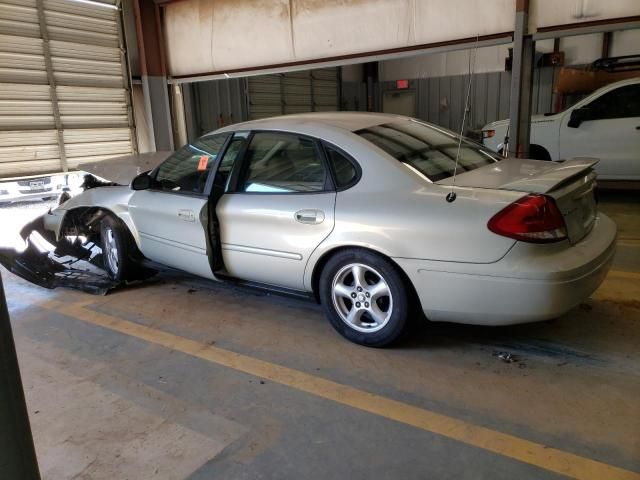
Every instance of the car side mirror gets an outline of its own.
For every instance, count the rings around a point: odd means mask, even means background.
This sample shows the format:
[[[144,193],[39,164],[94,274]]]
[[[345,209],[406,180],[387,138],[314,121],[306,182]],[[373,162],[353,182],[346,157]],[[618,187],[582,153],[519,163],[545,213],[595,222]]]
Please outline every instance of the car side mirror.
[[[133,179],[131,183],[131,189],[137,191],[142,190],[146,190],[151,188],[153,183],[153,179],[148,172],[145,172],[140,174]]]
[[[582,122],[594,119],[594,113],[592,109],[588,107],[584,107],[582,108],[574,109],[571,113],[569,121],[567,124],[568,127],[573,128],[578,128]]]

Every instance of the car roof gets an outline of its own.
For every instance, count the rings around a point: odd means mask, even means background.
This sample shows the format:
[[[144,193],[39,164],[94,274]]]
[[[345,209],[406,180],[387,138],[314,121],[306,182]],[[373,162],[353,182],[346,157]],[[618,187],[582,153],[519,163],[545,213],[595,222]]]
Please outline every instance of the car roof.
[[[313,112],[309,113],[294,114],[255,120],[234,124],[216,131],[216,132],[275,128],[285,130],[299,131],[306,127],[311,130],[315,127],[324,126],[328,126],[352,132],[363,129],[401,119],[408,119],[408,117],[398,115],[379,113],[357,112]]]
[[[635,77],[619,81],[606,84],[590,93],[589,97],[593,96],[598,93],[611,90],[618,88],[622,86],[632,85],[640,83],[640,76]]]

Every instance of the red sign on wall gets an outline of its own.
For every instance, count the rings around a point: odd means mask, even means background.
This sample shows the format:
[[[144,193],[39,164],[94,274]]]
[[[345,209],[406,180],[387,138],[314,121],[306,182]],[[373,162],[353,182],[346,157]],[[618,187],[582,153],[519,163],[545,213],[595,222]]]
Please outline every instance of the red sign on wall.
[[[408,89],[409,87],[409,80],[397,80],[396,83],[396,88],[399,89]]]

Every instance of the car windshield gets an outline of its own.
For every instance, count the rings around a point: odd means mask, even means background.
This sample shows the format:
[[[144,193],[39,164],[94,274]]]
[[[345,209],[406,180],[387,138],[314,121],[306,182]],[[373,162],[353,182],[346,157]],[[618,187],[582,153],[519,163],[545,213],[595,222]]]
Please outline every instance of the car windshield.
[[[402,120],[363,129],[355,132],[398,160],[411,166],[434,182],[453,176],[456,165],[456,159],[460,137],[456,134],[445,129],[412,120]],[[502,160],[499,155],[468,139],[463,137],[461,142],[457,169],[457,173],[463,173]]]

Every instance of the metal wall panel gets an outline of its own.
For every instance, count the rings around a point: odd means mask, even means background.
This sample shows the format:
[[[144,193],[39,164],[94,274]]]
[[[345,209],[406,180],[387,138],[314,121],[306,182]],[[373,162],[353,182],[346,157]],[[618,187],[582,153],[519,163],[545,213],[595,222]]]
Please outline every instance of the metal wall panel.
[[[340,110],[353,111],[366,111],[367,104],[366,100],[366,83],[362,82],[346,81],[341,83],[341,97]]]
[[[312,80],[308,72],[297,72],[295,76],[289,75],[283,75],[281,78],[284,109],[284,114],[295,113],[312,112],[313,99]]]
[[[280,115],[318,111],[332,111],[339,110],[339,94],[340,88],[338,72],[338,68],[329,68],[270,75],[248,77],[249,119],[257,119]]]
[[[258,119],[284,114],[284,105],[282,97],[282,75],[266,75],[262,76],[249,77],[248,82],[249,119]]]
[[[113,7],[115,0],[101,1],[109,8],[68,0],[0,0],[0,177],[53,172],[76,167],[80,161],[105,159],[135,151],[130,95],[123,42],[120,25],[120,11]]]
[[[247,83],[245,79],[229,79],[227,80],[209,81],[183,85],[184,90],[188,89],[188,93],[184,93],[185,103],[189,97],[189,109],[185,104],[185,115],[190,117],[186,119],[188,125],[187,134],[189,141],[223,126],[247,120]]]
[[[79,164],[86,162],[93,162],[103,160],[107,160],[131,153],[131,142],[128,140],[124,142],[113,142],[109,143],[103,142],[95,144],[75,145],[67,145],[66,147],[68,154],[68,161],[70,169],[77,169]]]
[[[467,75],[451,76],[411,80],[412,88],[416,88],[416,111],[419,118],[456,131],[460,130],[463,116],[469,78]],[[466,131],[476,131],[488,123],[496,120],[509,118],[510,72],[476,73],[473,79],[470,102],[470,108],[467,114]],[[532,114],[540,114],[551,112],[553,108],[553,89],[555,70],[550,67],[535,69],[532,96]],[[396,86],[395,82],[382,82],[383,91],[395,90]]]
[[[317,69],[311,71],[312,81],[313,111],[337,111],[340,107],[339,102],[340,94],[339,71],[336,67],[331,69]]]
[[[0,4],[0,34],[37,38],[40,36],[40,32],[36,8],[35,7],[35,0],[28,1],[4,0]]]
[[[48,130],[31,130],[21,131],[15,130],[1,131],[4,127],[0,123],[0,172],[7,171],[16,176],[21,175],[28,175],[33,173],[32,168],[33,162],[37,162],[38,166],[46,170],[55,170],[60,162],[56,131],[52,129]]]
[[[87,128],[69,129],[65,129],[64,134],[65,147],[67,156],[67,160],[70,168],[75,168],[80,163],[88,161],[105,160],[130,153],[132,149],[130,134],[130,130],[126,127],[124,128],[103,128],[91,129]]]

